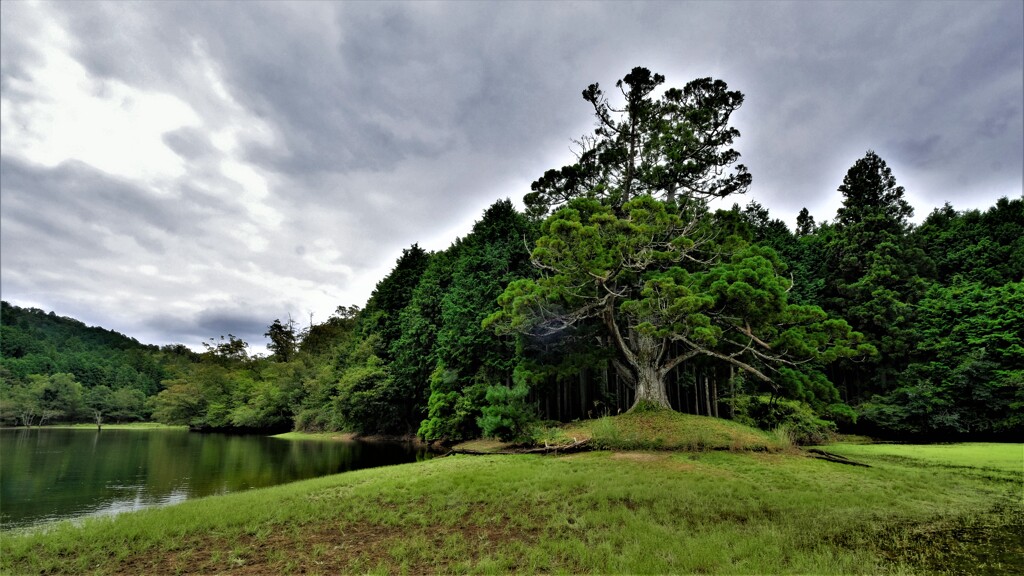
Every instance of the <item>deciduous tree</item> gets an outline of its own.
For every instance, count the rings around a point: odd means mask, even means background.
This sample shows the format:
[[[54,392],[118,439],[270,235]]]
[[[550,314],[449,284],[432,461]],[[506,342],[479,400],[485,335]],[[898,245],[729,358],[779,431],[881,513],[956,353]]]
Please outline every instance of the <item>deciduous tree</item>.
[[[84,402],[94,421],[98,429],[100,429],[105,418],[109,416],[114,407],[114,398],[111,389],[106,386],[96,386],[86,391],[84,398]]]

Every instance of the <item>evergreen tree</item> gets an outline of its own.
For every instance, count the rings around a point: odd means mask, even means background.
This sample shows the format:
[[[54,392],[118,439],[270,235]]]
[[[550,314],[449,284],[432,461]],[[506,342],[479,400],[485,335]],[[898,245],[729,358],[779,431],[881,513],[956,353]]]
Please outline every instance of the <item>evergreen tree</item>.
[[[671,87],[656,101],[651,95],[665,80],[665,76],[637,66],[615,84],[625,100],[621,108],[614,107],[596,82],[583,91],[583,98],[592,106],[597,123],[594,133],[578,140],[578,161],[571,165],[548,171],[531,185],[531,192],[523,199],[531,216],[540,218],[574,198],[601,198],[618,207],[638,195],[648,195],[674,202],[676,198],[705,199],[745,192],[752,179],[745,166],[736,163],[741,155],[730,146],[741,133],[729,124],[731,116],[743,103],[743,93],[729,90],[725,82],[708,78],[694,80],[680,89]]]
[[[577,164],[543,174],[524,200],[535,217],[565,204],[545,221],[532,258],[542,271],[541,279],[513,282],[501,297],[502,310],[488,320],[500,331],[520,331],[542,338],[600,320],[615,351],[612,361],[618,375],[636,390],[634,407],[648,403],[668,407],[664,378],[682,363],[703,356],[729,363],[773,384],[790,378],[779,366],[818,347],[829,355],[856,354],[856,339],[844,322],[827,320],[819,308],[794,306],[786,300],[791,283],[777,274],[782,266],[774,252],[747,245],[736,236],[716,235],[706,201],[745,191],[752,179],[731,145],[740,132],[729,125],[729,117],[743,103],[743,94],[728,90],[724,81],[697,79],[682,89],[668,89],[658,101],[651,96],[665,77],[636,67],[616,85],[626,100],[622,108],[614,108],[596,83],[582,93],[593,107],[598,126],[593,135],[578,142],[582,148]],[[767,220],[767,211],[755,204],[745,216],[754,229],[791,236],[785,226]]]
[[[268,327],[268,331],[263,335],[271,339],[267,347],[273,354],[276,361],[281,362],[289,362],[294,356],[298,347],[297,336],[295,330],[295,324],[289,316],[288,323],[282,323],[278,318]]]
[[[816,227],[815,220],[806,207],[805,207],[800,210],[796,220],[796,236],[802,237],[814,234]]]
[[[896,180],[887,164],[875,152],[868,150],[864,157],[856,161],[846,174],[838,190],[843,196],[842,206],[837,210],[836,224],[841,229],[847,229],[859,226],[864,237],[878,239],[904,236],[908,226],[908,218],[913,215],[913,209],[904,198],[905,188],[896,184]]]
[[[913,210],[904,198],[904,191],[884,161],[871,150],[849,169],[838,190],[843,196],[843,202],[837,213],[834,232],[826,248],[824,302],[827,309],[846,318],[856,331],[862,332],[880,353],[869,363],[844,363],[837,376],[844,384],[850,401],[863,398],[875,391],[889,390],[894,382],[893,377],[906,367],[906,349],[912,345],[914,306],[928,287],[922,276],[927,276],[930,264],[923,251],[912,245],[907,236]]]
[[[898,376],[898,387],[887,394],[875,395],[862,409],[872,432],[890,433],[930,438],[948,438],[958,434],[1001,434],[1008,438],[1018,437],[1024,430],[1024,283],[1013,282],[997,287],[987,287],[977,282],[960,282],[948,287],[934,285],[919,305],[920,312],[915,327],[916,344],[906,352],[912,363]]]
[[[1009,200],[1005,197],[999,199],[993,207],[983,213],[976,210],[959,213],[948,203],[932,211],[922,224],[913,231],[914,240],[934,259],[935,269],[931,278],[944,285],[948,285],[958,277],[964,280],[980,282],[987,286],[998,286],[1011,282],[1018,282],[1024,279],[1024,199]]]
[[[377,284],[368,301],[361,319],[361,332],[364,339],[374,334],[378,336],[375,346],[375,354],[387,363],[393,360],[391,346],[399,337],[401,332],[400,313],[408,304],[417,285],[430,260],[430,255],[415,243],[410,248],[404,249],[391,272]]]
[[[484,329],[482,323],[493,310],[498,297],[509,283],[532,274],[526,243],[532,235],[532,227],[525,217],[516,211],[509,199],[497,202],[486,210],[459,248],[450,285],[441,302],[441,324],[438,329],[435,353],[437,362],[430,384],[428,416],[418,432],[426,439],[457,439],[478,435],[480,430],[477,420],[481,415],[488,387],[493,385],[510,386],[513,371],[517,362],[515,338],[496,335],[493,331]]]
[[[391,366],[394,384],[402,390],[398,395],[402,403],[402,417],[406,430],[411,433],[416,432],[427,414],[431,377],[438,365],[437,345],[438,333],[443,326],[442,304],[450,287],[463,243],[458,239],[447,250],[433,255],[416,288],[408,305],[400,313],[401,336],[392,344],[391,354],[395,359]]]

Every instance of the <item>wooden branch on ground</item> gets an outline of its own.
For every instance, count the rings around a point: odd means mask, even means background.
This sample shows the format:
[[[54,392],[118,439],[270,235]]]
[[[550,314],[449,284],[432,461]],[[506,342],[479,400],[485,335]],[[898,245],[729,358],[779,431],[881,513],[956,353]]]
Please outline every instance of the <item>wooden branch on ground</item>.
[[[837,463],[862,467],[871,467],[870,465],[854,461],[839,455],[827,452],[823,450],[815,448],[810,448],[805,450],[811,455],[811,457]]]
[[[544,454],[551,453],[569,453],[589,450],[590,438],[585,438],[581,440],[574,440],[572,444],[554,445],[547,445],[540,447],[521,449],[515,453],[540,453]]]

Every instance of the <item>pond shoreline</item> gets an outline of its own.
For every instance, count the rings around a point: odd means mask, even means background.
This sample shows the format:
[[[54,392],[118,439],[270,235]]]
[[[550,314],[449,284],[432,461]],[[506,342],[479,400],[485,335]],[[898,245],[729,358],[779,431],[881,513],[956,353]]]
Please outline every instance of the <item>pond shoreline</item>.
[[[171,425],[153,422],[108,423],[104,422],[100,430],[186,430],[189,428],[184,425]],[[95,431],[98,426],[94,423],[75,423],[71,424],[47,424],[40,426],[24,427],[26,426],[0,426],[0,431],[33,430],[65,429],[78,430],[91,430]]]
[[[353,432],[340,431],[308,432],[292,430],[284,431],[261,429],[215,429],[211,428],[201,429],[192,428],[186,425],[171,425],[154,422],[130,422],[128,423],[103,423],[100,430],[140,430],[144,431],[159,430],[185,430],[197,434],[218,434],[246,436],[264,436],[289,440],[355,441],[371,443],[385,443],[408,444],[420,447],[428,447],[441,451],[442,446],[438,443],[425,442],[416,435],[382,435],[378,434],[364,435]],[[70,424],[58,423],[32,427],[18,426],[0,426],[0,431],[37,430],[98,430],[95,423],[76,423]]]

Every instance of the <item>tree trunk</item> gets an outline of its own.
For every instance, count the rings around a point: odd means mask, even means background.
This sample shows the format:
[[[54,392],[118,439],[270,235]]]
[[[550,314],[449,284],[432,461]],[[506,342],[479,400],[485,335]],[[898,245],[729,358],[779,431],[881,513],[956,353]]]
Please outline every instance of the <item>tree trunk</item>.
[[[558,421],[561,422],[562,420],[562,384],[559,380],[555,380],[555,409],[558,410]]]
[[[703,375],[704,400],[705,400],[706,415],[710,417],[712,415],[710,393],[708,385],[708,379],[707,374],[702,371]]]
[[[610,411],[607,405],[607,401],[609,394],[609,386],[608,369],[607,367],[601,372],[600,391],[598,397],[602,405],[602,412]],[[604,414],[598,414],[598,416],[602,416]]]
[[[579,376],[579,387],[581,419],[585,417],[592,418],[592,414],[588,412],[586,394],[586,369],[585,367],[581,369]]]
[[[661,347],[658,341],[650,335],[638,332],[631,332],[630,338],[636,350],[629,358],[636,381],[634,400],[630,411],[642,405],[651,405],[664,408],[671,409],[666,390],[664,378],[665,374],[659,367]]]
[[[734,411],[735,403],[735,367],[730,365],[730,377],[729,381],[730,385],[730,403],[729,405],[730,419],[733,420],[735,419],[735,409]]]
[[[677,387],[679,387],[679,393],[682,397],[685,409],[685,413],[689,414],[690,409],[689,402],[689,394],[688,387],[683,389],[677,375]]]
[[[622,407],[622,388],[619,374],[616,370],[614,376],[616,392],[615,397],[616,398],[615,403],[616,409],[615,414],[621,413]]]
[[[567,378],[562,384],[563,402],[563,408],[566,416],[566,420],[569,421],[573,420],[573,406],[571,398],[572,392],[572,388]]]
[[[694,388],[694,415],[700,415],[700,406],[699,383],[699,375],[695,368],[690,372],[692,372]]]
[[[712,399],[713,403],[714,417],[718,418],[719,416],[718,395],[717,391],[718,385],[718,380],[719,370],[715,369],[713,373],[715,378],[712,389]]]
[[[662,376],[656,365],[651,364],[646,366],[636,366],[637,376],[636,393],[631,410],[643,404],[651,405],[671,409]]]

